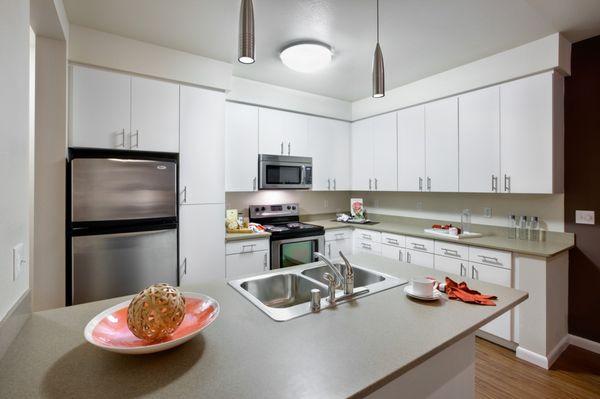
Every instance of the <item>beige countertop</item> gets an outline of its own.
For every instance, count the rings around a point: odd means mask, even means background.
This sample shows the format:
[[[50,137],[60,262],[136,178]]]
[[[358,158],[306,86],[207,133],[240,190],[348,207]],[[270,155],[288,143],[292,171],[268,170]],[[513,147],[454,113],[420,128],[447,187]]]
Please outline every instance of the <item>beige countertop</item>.
[[[104,351],[85,342],[83,335],[84,326],[97,313],[123,300],[114,299],[32,314],[19,335],[0,361],[0,397],[30,398],[35,397],[62,398],[68,397],[105,398],[149,397],[264,398],[362,397],[389,382],[477,329],[493,318],[526,299],[528,295],[521,291],[467,279],[473,289],[498,296],[497,306],[478,306],[454,301],[420,302],[406,297],[401,286],[328,309],[285,322],[275,322],[224,282],[205,283],[196,290],[213,297],[222,305],[219,318],[197,337],[176,349],[151,355],[127,356]],[[408,279],[429,274],[441,279],[444,275],[434,270],[370,255],[350,256],[352,263]]]
[[[260,233],[226,233],[225,240],[227,242],[232,241],[247,240],[251,239],[268,238],[270,237],[271,233],[266,232],[262,232]]]

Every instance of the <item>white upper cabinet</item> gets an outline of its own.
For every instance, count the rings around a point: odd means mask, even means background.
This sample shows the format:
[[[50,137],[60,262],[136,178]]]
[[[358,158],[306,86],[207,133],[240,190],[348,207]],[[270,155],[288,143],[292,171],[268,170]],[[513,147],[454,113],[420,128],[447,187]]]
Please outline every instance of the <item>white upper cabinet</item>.
[[[180,189],[184,191],[180,195],[181,203],[190,204],[225,203],[224,192],[225,180],[223,168],[224,156],[225,95],[221,92],[207,90],[186,86],[181,86],[180,129]]]
[[[496,86],[460,95],[459,100],[459,186],[461,192],[477,192],[481,193],[498,192],[499,188],[500,162],[500,86]]]
[[[150,151],[179,152],[179,85],[157,80],[142,78],[134,76],[131,82],[131,148],[137,150]]]
[[[308,143],[308,116],[296,113],[263,108],[259,108],[259,153],[264,154],[301,156],[309,156]]]
[[[396,113],[389,113],[352,123],[351,157],[352,190],[397,191],[397,156]]]
[[[398,191],[423,191],[425,187],[425,112],[424,106],[417,106],[402,110],[397,113],[398,139],[397,149],[398,147]]]
[[[365,119],[353,123],[351,129],[351,181],[352,190],[358,191],[371,190],[372,186],[373,167],[372,162],[373,150],[371,134],[371,119]]]
[[[130,117],[130,89],[131,79],[128,75],[79,66],[71,66],[71,91],[70,106],[71,122],[69,140],[69,146],[74,147],[83,147],[113,149],[129,149]]]
[[[550,193],[562,191],[562,158],[563,140],[561,110],[559,104],[562,100],[562,79],[549,72],[500,85],[501,133],[501,165],[502,173],[498,191],[516,193]],[[553,100],[557,98],[557,105]],[[554,117],[558,123],[554,124]]]
[[[350,187],[350,123],[326,118],[316,117],[310,117],[308,123],[308,140],[310,151],[310,155],[313,159],[313,184],[312,189],[317,191],[334,190],[348,190]]]
[[[372,118],[371,136],[372,138],[373,189],[377,191],[397,191],[397,136],[396,113],[388,113]]]
[[[255,106],[228,102],[226,104],[226,130],[225,139],[226,143],[225,150],[225,173],[226,191],[231,192],[242,192],[257,191],[257,185],[258,158],[259,148],[259,108]]]
[[[426,180],[425,185],[427,191],[440,192],[458,192],[458,101],[457,97],[453,97],[437,101],[425,105],[426,159]]]

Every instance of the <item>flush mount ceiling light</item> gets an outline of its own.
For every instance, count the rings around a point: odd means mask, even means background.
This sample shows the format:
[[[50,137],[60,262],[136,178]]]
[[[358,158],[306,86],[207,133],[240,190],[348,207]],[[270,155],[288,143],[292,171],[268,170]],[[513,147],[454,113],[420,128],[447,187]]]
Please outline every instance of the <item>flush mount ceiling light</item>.
[[[373,82],[373,98],[380,98],[385,96],[385,83],[384,64],[383,57],[379,41],[379,0],[377,0],[377,42],[374,54],[372,74]]]
[[[302,42],[298,43],[295,43],[283,49],[280,54],[280,57],[284,65],[293,70],[304,73],[311,73],[319,70],[325,67],[331,62],[332,54],[331,48],[326,44],[314,42]]]
[[[252,0],[242,0],[240,8],[239,33],[239,43],[238,62],[245,64],[251,64],[255,62],[254,20],[253,5]]]

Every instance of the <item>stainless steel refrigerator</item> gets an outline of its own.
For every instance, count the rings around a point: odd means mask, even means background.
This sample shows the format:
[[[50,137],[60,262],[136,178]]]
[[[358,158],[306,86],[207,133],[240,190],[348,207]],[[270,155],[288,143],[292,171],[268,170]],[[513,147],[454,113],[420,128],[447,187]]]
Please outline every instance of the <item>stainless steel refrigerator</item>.
[[[67,304],[77,304],[136,293],[149,285],[163,282],[178,286],[178,220],[177,155],[117,151],[77,150],[71,149],[69,155],[68,176],[67,263]]]

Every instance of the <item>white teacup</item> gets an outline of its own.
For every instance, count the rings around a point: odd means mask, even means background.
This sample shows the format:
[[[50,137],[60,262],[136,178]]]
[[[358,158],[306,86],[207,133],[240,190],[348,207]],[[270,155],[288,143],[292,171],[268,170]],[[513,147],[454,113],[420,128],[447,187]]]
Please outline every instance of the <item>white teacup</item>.
[[[412,290],[415,295],[425,297],[430,297],[433,295],[434,285],[434,281],[424,277],[418,277],[416,278],[412,278],[411,281]]]

